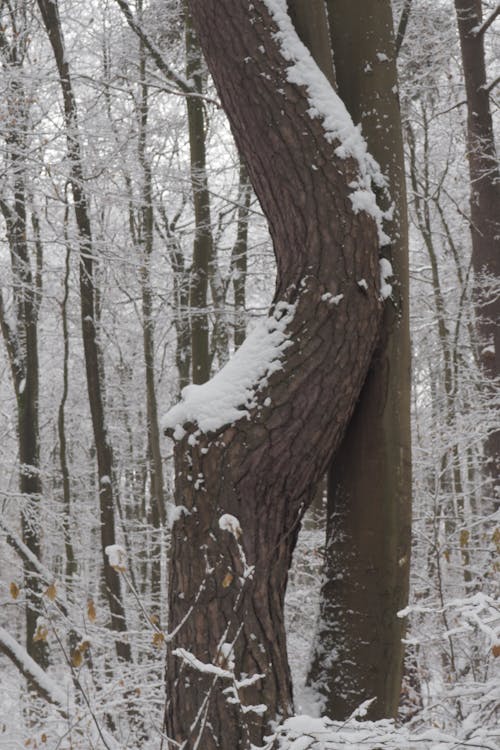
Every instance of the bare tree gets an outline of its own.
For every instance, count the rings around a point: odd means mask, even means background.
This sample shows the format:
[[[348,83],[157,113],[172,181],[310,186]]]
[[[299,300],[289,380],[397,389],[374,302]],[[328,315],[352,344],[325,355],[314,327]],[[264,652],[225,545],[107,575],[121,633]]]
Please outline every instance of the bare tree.
[[[98,336],[98,316],[95,281],[95,253],[93,245],[91,224],[84,184],[83,167],[79,139],[77,105],[73,90],[68,60],[65,54],[64,40],[57,3],[52,0],[39,0],[38,4],[53,52],[58,72],[63,101],[68,154],[70,165],[70,182],[73,195],[75,218],[78,231],[80,262],[80,277],[81,319],[88,393],[96,450],[99,480],[101,543],[106,594],[111,614],[112,629],[122,633],[126,631],[125,612],[120,587],[119,573],[110,563],[105,550],[116,543],[113,488],[114,472],[112,450],[106,428],[100,368],[101,357]],[[130,644],[124,639],[119,637],[116,641],[117,655],[128,662],[131,658]]]
[[[402,675],[404,622],[396,615],[408,601],[411,513],[410,368],[408,234],[401,118],[397,90],[396,57],[391,2],[366,0],[361,16],[356,5],[344,0],[326,2],[338,92],[356,123],[360,123],[372,155],[376,158],[387,183],[379,188],[379,202],[387,212],[384,226],[389,240],[382,250],[390,284],[383,293],[388,296],[380,337],[355,412],[329,471],[325,573],[315,651],[309,679],[325,698],[327,714],[338,719],[347,718],[363,700],[376,698],[368,714],[373,718],[395,716],[398,708]]]
[[[38,316],[41,299],[43,252],[41,242],[32,242],[35,252],[30,249],[28,189],[29,104],[24,88],[23,69],[29,38],[25,3],[5,14],[2,6],[2,24],[0,28],[0,53],[7,84],[6,101],[8,115],[4,132],[8,162],[6,172],[12,176],[12,195],[8,197],[4,188],[0,203],[10,255],[12,278],[13,315],[9,316],[0,290],[0,325],[8,356],[17,405],[17,429],[19,460],[19,487],[23,500],[21,511],[22,539],[29,551],[39,560],[41,554],[40,505],[42,498],[42,484],[40,470],[38,323]],[[26,642],[28,655],[44,668],[48,666],[48,650],[44,639],[37,634],[37,621],[40,610],[41,583],[35,569],[29,559],[23,563],[26,598]],[[32,206],[31,215],[37,227],[37,217]]]
[[[222,378],[186,393],[186,401],[171,411],[165,423],[175,439],[177,521],[173,527],[169,580],[170,638],[167,663],[166,731],[169,738],[190,748],[247,748],[263,739],[269,721],[292,712],[292,688],[287,660],[283,605],[288,571],[300,520],[340,439],[357,400],[378,334],[381,310],[376,211],[357,210],[356,197],[370,199],[368,158],[361,147],[342,146],[342,134],[358,138],[344,108],[298,40],[283,5],[260,0],[249,5],[241,0],[191,0],[190,7],[200,42],[260,203],[268,219],[278,266],[275,298],[263,331],[248,340]],[[280,340],[279,366],[255,359],[255,341],[266,343],[270,335]],[[217,398],[228,377],[232,386],[243,383],[229,416]],[[332,99],[331,120],[323,111],[316,85]],[[212,397],[215,401],[207,422],[196,409]]]
[[[500,224],[499,217],[500,195],[500,172],[495,143],[490,104],[490,93],[497,80],[488,85],[486,74],[484,35],[499,13],[498,5],[483,22],[481,0],[455,0],[455,4],[460,42],[467,103],[467,152],[470,180],[470,223],[472,242],[472,264],[475,276],[475,301],[477,316],[478,331],[481,341],[481,356],[484,372],[490,383],[500,376]],[[485,446],[485,461],[488,486],[487,492],[493,500],[500,470],[500,429],[494,426]]]

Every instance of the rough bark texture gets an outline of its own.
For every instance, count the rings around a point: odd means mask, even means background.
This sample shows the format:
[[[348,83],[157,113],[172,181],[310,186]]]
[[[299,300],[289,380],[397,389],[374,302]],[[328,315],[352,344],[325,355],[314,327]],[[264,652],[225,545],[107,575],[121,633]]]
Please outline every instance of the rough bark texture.
[[[319,625],[310,678],[324,698],[326,714],[344,720],[364,699],[377,698],[370,710],[370,718],[392,717],[397,713],[402,679],[404,622],[396,615],[407,603],[409,578],[411,503],[410,366],[408,250],[404,164],[391,3],[387,0],[365,0],[362,13],[348,0],[332,0],[327,4],[338,91],[356,123],[362,123],[362,131],[388,182],[388,194],[378,196],[385,209],[394,201],[394,215],[384,228],[391,238],[391,245],[383,248],[383,255],[390,259],[395,276],[392,297],[385,302],[381,336],[355,411],[329,472],[325,572]]]
[[[467,105],[467,146],[471,188],[470,199],[470,222],[472,241],[472,264],[475,276],[475,301],[481,347],[481,359],[485,375],[490,381],[500,376],[500,294],[498,288],[500,281],[500,172],[495,142],[486,76],[484,46],[484,30],[480,31],[482,20],[482,0],[455,0],[455,4],[462,56]],[[492,498],[498,490],[498,477],[500,473],[500,429],[496,429],[491,434],[485,446],[486,470],[490,485],[484,493]],[[497,493],[494,500],[500,503],[500,498]]]
[[[340,160],[335,153],[336,142],[328,143],[320,119],[311,119],[305,89],[287,81],[287,64],[273,35],[277,29],[263,2],[240,0],[191,0],[190,6],[200,41],[256,192],[269,221],[278,267],[274,315],[280,317],[280,303],[295,304],[295,312],[287,332],[290,344],[284,353],[282,369],[256,385],[257,405],[246,418],[213,434],[192,436],[197,427],[185,425],[189,434],[176,444],[176,503],[186,508],[173,526],[169,589],[170,641],[167,662],[166,734],[187,748],[236,750],[262,741],[271,721],[292,712],[292,689],[287,659],[283,607],[288,571],[300,520],[343,433],[362,384],[378,333],[381,307],[378,294],[378,241],[374,221],[366,212],[353,213],[349,185],[356,177],[357,166],[352,159]],[[218,526],[223,513],[237,517],[242,530],[241,537]],[[206,664],[220,666],[226,673],[196,669],[181,648]],[[345,295],[338,305],[328,303],[324,293]],[[253,678],[253,684],[239,685],[229,676],[232,672],[237,680]],[[366,293],[357,284],[362,277],[369,283]],[[233,647],[234,669],[225,651]]]

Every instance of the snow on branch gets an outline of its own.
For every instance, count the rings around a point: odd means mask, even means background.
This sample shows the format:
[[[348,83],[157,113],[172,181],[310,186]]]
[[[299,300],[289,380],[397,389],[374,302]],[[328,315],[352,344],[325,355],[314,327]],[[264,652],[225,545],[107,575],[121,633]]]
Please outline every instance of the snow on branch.
[[[186,433],[184,426],[188,423],[196,425],[199,431],[203,433],[216,431],[243,418],[249,418],[250,410],[257,406],[257,393],[267,385],[269,376],[276,371],[282,369],[282,359],[284,351],[290,344],[286,332],[295,312],[295,306],[280,301],[275,307],[273,313],[258,324],[227,364],[208,382],[202,385],[189,385],[183,389],[181,402],[173,407],[163,418],[162,423],[163,430],[177,440],[181,440]],[[196,432],[191,438],[195,440]]]
[[[58,707],[63,715],[67,717],[68,697],[66,693],[32,658],[27,652],[5,629],[0,627],[0,651],[12,661],[23,675],[35,688],[41,697]]]
[[[459,739],[455,736],[435,728],[418,733],[412,732],[404,726],[398,728],[392,720],[368,721],[358,721],[353,717],[343,722],[331,720],[325,717],[317,718],[301,715],[288,718],[278,729],[273,741],[277,740],[279,750],[354,750],[441,750],[453,750],[471,748],[486,750],[495,750],[495,745],[486,737],[481,737],[479,733],[467,739]],[[270,744],[265,748],[275,747]]]
[[[492,24],[500,14],[500,3],[498,3],[494,9],[479,26],[474,29],[473,32],[474,36],[479,36],[483,35],[486,31]]]
[[[231,672],[213,664],[203,662],[196,657],[184,648],[177,648],[172,653],[182,659],[187,664],[197,671],[202,673],[209,674],[222,678],[233,680],[235,675]]]

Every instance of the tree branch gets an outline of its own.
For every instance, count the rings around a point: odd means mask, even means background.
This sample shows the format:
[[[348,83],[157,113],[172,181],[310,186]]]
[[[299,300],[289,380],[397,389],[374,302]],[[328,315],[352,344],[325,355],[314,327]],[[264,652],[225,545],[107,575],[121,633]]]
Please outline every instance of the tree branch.
[[[63,717],[68,718],[68,713],[67,709],[68,701],[68,697],[62,688],[51,679],[37,663],[32,659],[24,648],[6,631],[0,627],[0,651],[12,661],[22,674],[36,690],[41,697],[58,708]]]
[[[485,91],[489,94],[500,82],[500,75],[493,79],[490,83],[483,87]]]
[[[396,49],[396,57],[399,55],[400,49],[404,40],[411,10],[412,0],[405,0],[405,2],[401,14],[396,35],[395,43]]]
[[[134,17],[127,0],[115,0],[122,11],[130,27],[143,43],[148,50],[157,66],[169,81],[176,84],[184,94],[196,94],[196,91],[191,87],[186,79],[182,76],[173,71],[164,58],[160,50],[150,39],[143,29],[137,22]]]
[[[484,35],[487,30],[496,19],[500,13],[500,3],[498,3],[496,7],[488,17],[474,30],[473,35],[477,37],[478,36]]]

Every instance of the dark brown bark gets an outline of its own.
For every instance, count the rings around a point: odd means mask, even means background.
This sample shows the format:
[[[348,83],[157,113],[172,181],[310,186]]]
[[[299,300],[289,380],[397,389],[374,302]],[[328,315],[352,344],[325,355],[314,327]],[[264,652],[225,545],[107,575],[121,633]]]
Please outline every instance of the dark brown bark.
[[[17,404],[17,428],[19,459],[19,486],[23,501],[21,512],[22,540],[33,555],[40,560],[41,546],[39,522],[42,487],[40,472],[39,413],[38,311],[41,287],[41,255],[39,247],[34,243],[40,259],[33,272],[28,242],[26,178],[25,172],[28,149],[27,138],[27,106],[22,79],[22,69],[27,33],[26,29],[14,28],[10,42],[3,27],[0,31],[0,48],[7,76],[6,96],[8,112],[8,127],[5,137],[12,179],[12,200],[10,205],[5,199],[0,198],[0,207],[5,223],[10,253],[13,285],[14,323],[12,327],[8,324],[1,296],[0,301],[0,322],[8,354]],[[26,646],[28,654],[43,668],[48,667],[48,650],[45,641],[34,639],[40,607],[41,584],[30,561],[25,560],[23,566],[26,597]],[[15,25],[15,13],[10,18]]]
[[[271,721],[292,712],[292,688],[287,660],[283,608],[288,571],[300,520],[343,433],[362,384],[378,332],[381,306],[378,297],[378,240],[374,221],[366,212],[353,213],[349,185],[356,178],[357,166],[352,159],[339,160],[318,119],[311,119],[305,89],[287,81],[288,65],[273,34],[277,29],[263,2],[248,3],[243,0],[191,0],[190,7],[205,56],[264,212],[268,218],[278,266],[274,316],[283,316],[282,302],[296,307],[286,332],[290,345],[283,354],[283,368],[255,386],[257,405],[246,418],[209,435],[185,436],[176,446],[176,503],[186,508],[173,527],[169,590],[169,626],[174,635],[168,647],[166,725],[167,736],[189,748],[237,750],[262,741]],[[234,515],[242,529],[241,538],[218,525],[222,514]],[[186,651],[212,668],[211,674],[191,666]],[[225,644],[233,644],[234,671],[225,656]],[[230,676],[233,671],[236,679],[253,678],[252,684],[238,686]],[[327,295],[344,294],[338,305],[328,303]],[[356,283],[363,278],[369,283],[366,295]],[[217,664],[227,671],[220,676],[212,672]]]
[[[364,699],[376,698],[369,711],[370,718],[395,717],[398,707],[402,676],[404,623],[396,614],[408,602],[411,508],[409,291],[406,201],[401,122],[397,92],[397,77],[391,3],[387,0],[365,0],[361,16],[358,7],[347,0],[333,0],[327,4],[338,91],[356,123],[360,123],[370,151],[377,160],[389,186],[378,198],[385,210],[394,202],[394,213],[384,227],[392,242],[381,251],[390,261],[394,272],[392,296],[385,301],[381,336],[353,416],[329,471],[325,568],[325,581],[321,596],[321,612],[310,678],[324,699],[326,713],[334,719],[346,719]]]
[[[484,42],[485,27],[481,32],[482,16],[482,0],[455,0],[467,102],[467,151],[470,179],[470,223],[472,242],[472,264],[475,276],[474,294],[482,364],[487,380],[500,377],[500,295],[497,290],[500,279],[500,172],[495,142],[486,76]],[[493,501],[499,502],[498,496],[494,498],[500,472],[500,429],[494,429],[485,444],[486,475],[489,481],[485,493]]]
[[[190,290],[191,346],[192,380],[196,385],[206,382],[210,376],[209,331],[207,296],[210,267],[213,253],[213,242],[211,226],[210,198],[206,168],[206,146],[203,101],[200,97],[186,97],[189,134],[192,190],[193,197],[195,224]],[[203,60],[189,11],[185,13],[186,56],[186,76],[192,80],[197,92],[201,95],[203,91]]]
[[[98,315],[95,284],[95,260],[90,219],[87,200],[83,187],[83,171],[78,132],[77,106],[73,91],[69,67],[64,48],[64,43],[57,2],[53,0],[38,0],[38,4],[52,49],[59,76],[63,100],[71,185],[74,203],[75,218],[78,231],[80,258],[80,276],[81,320],[88,394],[95,442],[99,483],[100,520],[101,524],[101,543],[106,594],[111,614],[111,625],[114,631],[126,632],[125,614],[121,595],[119,573],[111,567],[105,551],[105,547],[116,544],[113,487],[114,476],[112,451],[106,430],[103,395],[100,374],[100,355],[98,339]],[[125,640],[116,639],[116,649],[118,657],[128,661],[131,657],[130,646]]]

